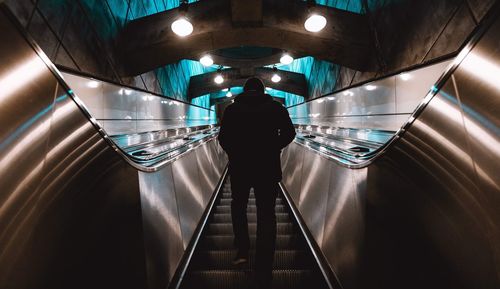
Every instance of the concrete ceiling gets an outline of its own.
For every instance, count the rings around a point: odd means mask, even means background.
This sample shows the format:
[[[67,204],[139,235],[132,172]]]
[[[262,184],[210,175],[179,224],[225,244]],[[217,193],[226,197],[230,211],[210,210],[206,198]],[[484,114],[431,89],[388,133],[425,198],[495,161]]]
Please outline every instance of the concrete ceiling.
[[[256,76],[263,80],[266,86],[275,89],[302,96],[307,98],[307,84],[304,74],[285,71],[277,71],[282,80],[278,83],[271,82],[271,78],[275,71],[271,68],[233,69],[226,69],[221,72],[225,80],[223,84],[216,84],[213,80],[215,76],[218,72],[207,73],[191,77],[188,92],[188,100],[203,95],[220,91],[225,88],[236,87],[242,87],[249,76]]]
[[[179,15],[178,8],[138,19],[129,23],[124,29],[118,39],[118,47],[125,64],[122,75],[137,75],[183,59],[198,59],[203,54],[213,52],[216,63],[238,68],[249,68],[262,66],[278,62],[279,54],[268,55],[257,59],[237,59],[225,57],[217,54],[220,49],[245,46],[264,47],[286,50],[296,57],[308,55],[362,71],[373,70],[372,51],[368,25],[366,16],[324,6],[317,5],[314,9],[328,18],[328,26],[320,33],[310,33],[304,29],[303,24],[309,13],[307,3],[299,0],[208,0],[189,4],[187,15],[194,26],[194,33],[184,38],[177,36],[170,30],[170,25]]]

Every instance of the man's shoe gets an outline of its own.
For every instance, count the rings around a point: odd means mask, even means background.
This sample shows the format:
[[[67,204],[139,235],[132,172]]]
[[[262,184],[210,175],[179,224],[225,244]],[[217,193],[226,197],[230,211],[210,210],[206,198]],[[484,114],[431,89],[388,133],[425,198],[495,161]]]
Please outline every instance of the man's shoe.
[[[233,259],[232,264],[236,266],[239,265],[244,264],[248,262],[248,252],[246,252],[238,251],[238,252],[235,258]]]

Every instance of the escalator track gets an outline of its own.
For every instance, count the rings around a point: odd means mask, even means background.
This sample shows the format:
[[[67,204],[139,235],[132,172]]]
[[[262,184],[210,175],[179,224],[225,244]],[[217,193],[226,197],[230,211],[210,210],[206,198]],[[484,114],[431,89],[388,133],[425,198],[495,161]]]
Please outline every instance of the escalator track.
[[[217,288],[226,289],[233,288],[244,289],[251,288],[255,257],[256,223],[256,210],[254,193],[251,192],[247,209],[251,244],[249,262],[241,266],[234,266],[231,262],[236,253],[233,244],[233,235],[231,219],[231,196],[230,179],[226,178],[224,185],[206,224],[180,287],[184,289],[205,288]],[[279,195],[276,202],[277,238],[273,269],[273,283],[272,288],[291,288],[328,288],[311,252],[308,247],[306,241],[292,215],[284,197]]]

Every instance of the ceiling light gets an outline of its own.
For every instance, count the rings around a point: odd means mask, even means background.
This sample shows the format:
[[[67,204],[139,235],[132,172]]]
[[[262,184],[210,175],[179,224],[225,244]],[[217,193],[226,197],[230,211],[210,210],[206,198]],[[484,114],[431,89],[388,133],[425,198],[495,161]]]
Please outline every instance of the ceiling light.
[[[273,81],[271,82],[277,83],[281,81],[281,77],[277,74],[274,74],[271,79]]]
[[[93,81],[89,81],[87,85],[87,86],[91,88],[95,88],[99,87],[99,82],[95,81],[91,80]]]
[[[231,91],[229,91],[226,93],[226,97],[232,97],[233,95]]]
[[[181,17],[172,23],[171,28],[173,32],[179,36],[184,37],[190,35],[193,31],[193,26],[185,17]]]
[[[224,79],[222,75],[221,74],[217,74],[214,79],[214,82],[217,84],[222,84],[224,81]]]
[[[200,60],[199,60],[202,65],[206,67],[212,66],[214,63],[214,62],[211,56],[210,55],[206,55],[202,57],[201,56]]]
[[[411,75],[408,73],[402,73],[400,76],[400,77],[403,81],[407,81],[411,79]]]
[[[229,88],[224,88],[222,91],[226,92],[229,91]]]
[[[294,58],[287,53],[286,53],[282,55],[280,59],[280,63],[286,65],[287,65],[293,62]]]
[[[313,14],[305,21],[304,26],[307,31],[312,32],[318,32],[325,28],[327,21],[325,17],[320,15],[314,14]]]
[[[371,91],[375,90],[377,87],[378,86],[372,85],[367,85],[365,88],[366,90]]]

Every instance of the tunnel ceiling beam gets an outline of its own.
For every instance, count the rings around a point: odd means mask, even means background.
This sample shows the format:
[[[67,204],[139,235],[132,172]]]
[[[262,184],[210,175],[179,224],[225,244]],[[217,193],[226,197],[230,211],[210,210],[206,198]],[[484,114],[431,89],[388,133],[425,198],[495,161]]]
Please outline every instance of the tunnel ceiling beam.
[[[174,9],[138,19],[129,23],[122,31],[117,42],[125,66],[122,75],[136,75],[185,59],[197,59],[205,53],[225,48],[248,46],[270,47],[285,50],[297,55],[309,55],[354,69],[362,71],[372,70],[372,53],[368,22],[366,16],[320,5],[314,7],[328,19],[328,26],[319,33],[307,32],[302,25],[309,14],[306,1],[296,0],[268,0],[256,1],[257,5],[249,7],[249,0],[211,0],[195,2],[189,5],[187,16],[194,26],[194,33],[184,38],[175,35],[170,28],[171,23],[180,16],[179,9]]]
[[[242,87],[249,76],[256,76],[263,80],[266,86],[275,89],[302,96],[307,98],[308,92],[307,82],[304,75],[299,73],[284,71],[277,71],[281,78],[280,83],[275,83],[270,80],[275,71],[271,68],[256,68],[254,69],[226,69],[221,72],[225,80],[223,84],[216,84],[213,80],[218,72],[209,73],[193,76],[190,79],[188,91],[188,100],[190,101],[194,98],[206,94],[218,92],[225,88],[236,87]]]

